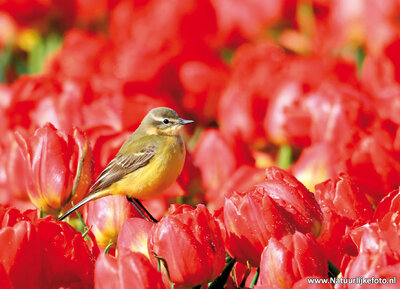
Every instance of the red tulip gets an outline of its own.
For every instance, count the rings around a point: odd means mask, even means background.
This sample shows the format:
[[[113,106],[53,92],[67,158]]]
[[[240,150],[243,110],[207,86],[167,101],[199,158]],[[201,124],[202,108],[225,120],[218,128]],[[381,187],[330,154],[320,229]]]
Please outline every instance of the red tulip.
[[[90,185],[92,176],[92,155],[90,147],[86,138],[82,131],[75,129],[73,136],[68,136],[54,128],[51,124],[47,125],[37,130],[29,142],[19,135],[19,140],[26,164],[27,170],[27,174],[26,183],[29,196],[33,204],[42,211],[47,214],[57,215],[72,200],[76,205],[85,195]]]
[[[126,220],[121,228],[118,238],[117,246],[118,252],[125,250],[142,253],[148,258],[150,259],[148,247],[148,240],[154,224],[145,220],[141,218],[130,218]]]
[[[56,222],[46,219],[40,221],[37,226],[38,235],[41,248],[42,264],[42,270],[41,274],[42,282],[41,288],[51,288],[68,287],[72,289],[85,288],[93,288],[94,267],[97,251],[90,248],[82,236],[80,232],[77,231],[66,222]]]
[[[176,286],[195,286],[207,283],[215,279],[221,272],[225,263],[225,252],[220,229],[216,221],[208,211],[204,205],[199,205],[195,208],[185,205],[174,205],[169,210],[169,214],[153,227],[149,242],[149,252],[154,265],[157,263],[156,258],[162,258],[165,262],[168,268],[170,279]]]
[[[359,226],[368,222],[372,218],[373,210],[365,195],[360,192],[347,174],[340,174],[335,180],[329,180],[315,186],[316,194],[316,198],[321,207],[326,225],[321,235],[318,240],[323,247],[330,260],[335,264],[339,265],[344,253],[350,248],[346,248],[345,234],[353,227]]]
[[[260,262],[261,254],[271,237],[281,238],[283,236],[294,232],[295,228],[295,224],[290,221],[289,217],[283,208],[276,203],[271,197],[262,190],[254,189],[244,193],[239,193],[235,192],[225,199],[224,214],[224,222],[226,229],[226,237],[225,246],[231,256],[235,257],[244,264],[248,262],[253,266],[258,267]]]
[[[18,210],[14,208],[8,208],[2,207],[0,204],[0,229],[6,227],[11,227],[21,221],[28,221],[32,223],[36,224],[38,220],[38,214],[37,210],[28,210],[23,213],[22,213]]]
[[[363,193],[364,192],[376,204],[389,192],[397,188],[400,184],[400,164],[398,160],[400,156],[400,152],[395,148],[395,134],[397,125],[387,121],[385,122],[379,122],[375,123],[370,132],[360,132],[357,136],[357,141],[351,145],[351,152],[349,158],[346,163],[348,173]]]
[[[350,232],[351,239],[356,247],[358,252],[352,256],[345,256],[342,262],[341,270],[343,274],[343,277],[350,278],[361,276],[368,277],[386,277],[386,268],[390,271],[388,267],[400,264],[400,257],[399,253],[400,247],[400,236],[398,227],[395,223],[385,224],[385,227],[375,223],[371,223],[354,229]]]
[[[305,235],[300,232],[296,232],[292,235],[288,235],[279,240],[271,238],[268,244],[265,248],[262,254],[260,268],[260,277],[259,281],[260,285],[272,285],[281,288],[292,288],[293,284],[304,277],[311,276],[327,277],[328,267],[328,260],[323,250],[319,245],[314,237],[310,234]]]
[[[125,221],[129,218],[139,216],[138,213],[132,205],[128,201],[125,196],[107,196],[88,203],[85,207],[84,216],[84,220],[88,227],[90,227],[96,239],[98,245],[103,248],[107,247],[110,243],[114,245],[116,244],[119,232]]]
[[[316,237],[318,237],[322,231],[323,226],[322,223],[323,218],[321,210],[312,193],[301,183],[293,176],[283,170],[276,167],[270,167],[266,169],[266,178],[263,183],[256,185],[255,190],[263,190],[281,206],[282,206],[293,219],[296,225],[296,229],[304,233],[311,233]]]
[[[95,289],[120,289],[137,288],[166,289],[162,281],[161,274],[155,269],[147,258],[142,254],[133,252],[125,251],[120,253],[115,257],[105,254],[99,255],[95,267]]]
[[[5,249],[0,251],[0,266],[3,266],[15,289],[24,288],[41,288],[41,265],[43,261],[41,254],[40,245],[35,227],[28,221],[21,221],[13,225],[3,227],[0,231],[0,246]]]
[[[98,253],[97,246],[91,246],[83,239],[82,235],[65,222],[52,222],[49,218],[37,220],[37,211],[27,211],[21,214],[18,210],[11,208],[0,208],[0,245],[8,250],[0,251],[0,267],[3,266],[15,289],[22,288],[52,288],[67,287],[72,289],[85,288],[92,288],[93,284],[93,273],[95,258]]]
[[[328,207],[355,224],[356,226],[367,222],[371,219],[373,211],[371,206],[364,194],[361,193],[347,174],[342,173],[335,179],[326,181],[316,185],[316,191],[315,195],[319,205]]]

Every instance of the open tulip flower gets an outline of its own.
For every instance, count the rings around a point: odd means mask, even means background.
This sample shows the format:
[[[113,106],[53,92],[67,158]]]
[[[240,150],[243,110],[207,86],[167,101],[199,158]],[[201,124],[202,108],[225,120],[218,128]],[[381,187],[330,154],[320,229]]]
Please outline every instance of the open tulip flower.
[[[0,0],[0,289],[106,289],[110,288],[135,289],[350,289],[399,288],[400,248],[400,0],[250,0]],[[170,109],[193,124],[187,126],[179,119],[150,111],[166,112]],[[138,201],[144,206],[141,216],[131,204]],[[373,284],[348,284],[355,278],[360,281]]]

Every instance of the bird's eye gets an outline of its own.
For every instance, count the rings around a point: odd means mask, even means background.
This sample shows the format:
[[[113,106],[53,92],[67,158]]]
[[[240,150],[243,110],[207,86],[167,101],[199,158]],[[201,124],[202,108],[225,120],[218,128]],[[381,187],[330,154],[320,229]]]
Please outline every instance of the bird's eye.
[[[169,122],[169,120],[168,119],[164,119],[163,122],[164,124],[168,124]]]

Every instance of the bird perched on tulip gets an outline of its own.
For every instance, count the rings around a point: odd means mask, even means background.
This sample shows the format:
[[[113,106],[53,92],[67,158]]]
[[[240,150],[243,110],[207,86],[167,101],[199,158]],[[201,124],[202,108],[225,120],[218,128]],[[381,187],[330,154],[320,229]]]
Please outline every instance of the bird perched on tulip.
[[[128,199],[142,215],[144,217],[149,220],[156,221],[141,204],[138,199],[147,199],[158,195],[176,180],[182,170],[185,158],[185,147],[183,139],[179,132],[182,126],[194,122],[191,120],[184,120],[172,109],[164,107],[160,107],[151,110],[144,118],[139,126],[123,145],[115,157],[107,166],[97,179],[89,191],[89,195],[69,210],[62,216],[57,219],[62,220],[77,209],[89,201],[110,195],[126,195]]]

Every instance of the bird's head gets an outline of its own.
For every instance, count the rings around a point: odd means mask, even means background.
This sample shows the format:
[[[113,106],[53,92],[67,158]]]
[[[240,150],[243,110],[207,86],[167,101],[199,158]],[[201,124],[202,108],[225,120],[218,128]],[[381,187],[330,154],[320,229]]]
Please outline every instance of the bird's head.
[[[169,135],[171,136],[178,135],[180,130],[182,126],[194,122],[193,120],[187,120],[183,119],[173,110],[169,108],[163,107],[159,107],[154,109],[153,109],[146,115],[141,124],[141,126],[147,134],[154,135]]]

